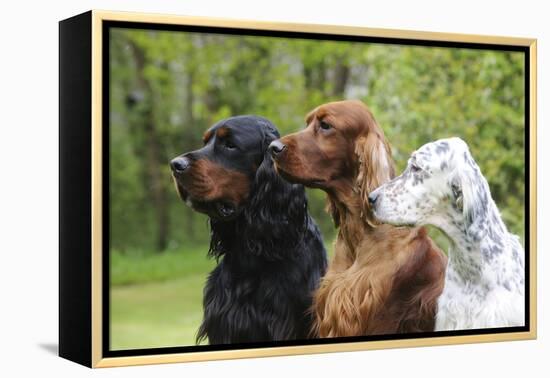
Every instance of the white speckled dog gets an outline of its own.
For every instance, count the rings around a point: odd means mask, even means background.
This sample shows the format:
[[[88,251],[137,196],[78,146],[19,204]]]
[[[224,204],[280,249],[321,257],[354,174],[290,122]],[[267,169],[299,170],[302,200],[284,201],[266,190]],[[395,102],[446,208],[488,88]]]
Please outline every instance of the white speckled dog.
[[[426,144],[413,153],[404,172],[371,193],[369,199],[376,217],[383,222],[395,225],[413,226],[430,224],[436,226],[448,235],[452,243],[450,250],[444,290],[438,301],[438,311],[436,317],[436,331],[520,326],[524,326],[525,318],[524,252],[517,236],[509,233],[491,196],[489,186],[472,157],[466,143],[458,138],[449,138]]]

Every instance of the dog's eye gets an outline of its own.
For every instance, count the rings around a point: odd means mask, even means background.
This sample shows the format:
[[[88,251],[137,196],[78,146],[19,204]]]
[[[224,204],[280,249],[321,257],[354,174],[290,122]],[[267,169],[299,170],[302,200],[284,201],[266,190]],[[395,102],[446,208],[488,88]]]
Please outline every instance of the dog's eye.
[[[412,173],[416,173],[420,171],[421,171],[421,169],[418,165],[414,164],[411,164],[410,169]]]
[[[321,121],[320,124],[320,128],[324,130],[328,130],[332,128],[333,127],[329,124],[323,121]]]
[[[227,140],[228,141],[225,141],[223,145],[225,149],[231,150],[236,149],[236,147],[232,142]]]

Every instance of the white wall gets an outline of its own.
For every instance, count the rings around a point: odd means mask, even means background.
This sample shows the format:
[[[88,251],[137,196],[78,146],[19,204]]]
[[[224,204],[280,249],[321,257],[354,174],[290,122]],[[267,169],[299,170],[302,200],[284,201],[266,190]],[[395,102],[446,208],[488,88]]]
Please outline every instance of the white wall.
[[[158,1],[131,0],[75,1],[60,3],[18,0],[2,2],[0,77],[0,192],[0,266],[1,292],[0,373],[3,377],[59,374],[74,377],[93,374],[88,370],[54,356],[52,350],[57,342],[57,109],[58,21],[91,8],[209,16],[305,23],[320,23],[481,34],[535,37],[539,39],[539,101],[539,209],[550,210],[546,195],[550,189],[544,163],[549,158],[550,148],[544,147],[549,138],[547,125],[549,115],[550,29],[545,1],[482,1],[463,0],[450,2],[414,0],[410,1],[355,1],[341,0],[308,2],[295,0],[259,1],[248,3],[244,0]],[[331,354],[294,357],[111,369],[94,372],[101,376],[149,377],[155,375],[182,377],[207,376],[308,376],[377,376],[478,377],[548,376],[550,355],[548,321],[549,316],[544,299],[548,297],[548,242],[549,214],[539,210],[539,341],[533,341]]]

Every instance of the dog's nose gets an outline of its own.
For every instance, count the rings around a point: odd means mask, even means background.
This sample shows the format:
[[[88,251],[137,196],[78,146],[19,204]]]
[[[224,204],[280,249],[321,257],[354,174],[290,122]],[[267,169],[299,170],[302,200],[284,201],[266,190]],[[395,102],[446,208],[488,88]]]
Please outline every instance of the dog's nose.
[[[373,206],[376,202],[379,196],[378,193],[374,192],[370,193],[368,197],[368,201],[371,206]]]
[[[272,156],[276,156],[282,153],[282,152],[288,147],[279,140],[272,141],[268,148],[269,151]]]
[[[188,158],[184,157],[175,157],[170,163],[171,168],[174,173],[183,173],[190,165],[190,161]]]

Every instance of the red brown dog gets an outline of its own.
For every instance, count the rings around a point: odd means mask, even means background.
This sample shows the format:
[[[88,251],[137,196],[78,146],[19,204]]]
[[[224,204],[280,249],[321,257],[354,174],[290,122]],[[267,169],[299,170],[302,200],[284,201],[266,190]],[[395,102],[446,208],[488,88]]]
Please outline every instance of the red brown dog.
[[[339,231],[335,244],[335,255],[315,297],[313,306],[316,317],[314,331],[321,337],[330,337],[434,331],[436,300],[442,292],[446,262],[446,257],[428,236],[425,228],[396,227],[374,222],[368,200],[369,193],[394,176],[394,166],[389,145],[369,109],[361,101],[342,101],[321,105],[307,115],[305,129],[271,143],[270,148],[278,172],[289,181],[324,190],[328,196],[328,208]]]

